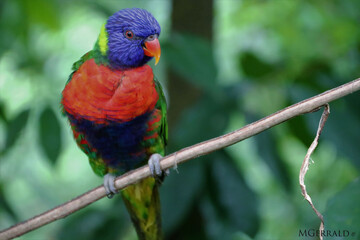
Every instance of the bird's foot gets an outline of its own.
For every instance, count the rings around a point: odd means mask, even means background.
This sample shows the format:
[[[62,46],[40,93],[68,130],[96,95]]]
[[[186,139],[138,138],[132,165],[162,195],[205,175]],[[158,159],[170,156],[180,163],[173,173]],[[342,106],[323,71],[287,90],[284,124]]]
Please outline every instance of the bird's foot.
[[[164,171],[161,169],[160,160],[164,157],[157,153],[151,155],[148,161],[148,165],[151,173],[153,176],[153,177],[160,178],[160,179],[164,177],[165,176],[169,175],[170,172],[169,169],[168,169]]]
[[[118,193],[117,189],[115,187],[114,181],[116,177],[116,176],[110,173],[107,173],[104,177],[104,185],[106,192],[108,198],[111,199],[114,195]]]

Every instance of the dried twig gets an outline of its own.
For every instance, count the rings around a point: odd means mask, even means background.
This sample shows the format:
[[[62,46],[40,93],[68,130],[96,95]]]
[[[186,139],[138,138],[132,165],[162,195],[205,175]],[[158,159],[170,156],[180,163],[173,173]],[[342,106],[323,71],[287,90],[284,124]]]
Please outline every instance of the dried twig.
[[[321,222],[319,230],[320,230],[320,236],[319,234],[320,240],[322,240],[323,239],[322,234],[324,230],[324,222],[322,214],[317,210],[312,202],[310,195],[307,193],[306,189],[305,180],[305,176],[309,168],[310,160],[311,155],[317,147],[319,138],[324,127],[326,121],[330,113],[330,108],[328,104],[325,104],[323,113],[319,122],[319,124],[316,135],[312,143],[309,148],[305,157],[302,164],[299,175],[299,181],[302,193],[302,194],[309,203],[319,218],[320,218]]]
[[[358,79],[335,88],[286,108],[237,130],[219,137],[211,139],[183,149],[165,157],[161,161],[161,165],[162,169],[168,169],[176,165],[197,157],[210,153],[238,142],[255,135],[263,131],[299,115],[311,112],[327,103],[352,93],[360,89],[360,79]],[[10,239],[21,235],[61,218],[63,218],[80,209],[106,196],[104,186],[100,186],[76,198],[57,207],[11,227],[0,232],[0,239]],[[127,173],[117,178],[115,183],[116,189],[121,189],[151,175],[148,167],[142,167],[133,171]]]

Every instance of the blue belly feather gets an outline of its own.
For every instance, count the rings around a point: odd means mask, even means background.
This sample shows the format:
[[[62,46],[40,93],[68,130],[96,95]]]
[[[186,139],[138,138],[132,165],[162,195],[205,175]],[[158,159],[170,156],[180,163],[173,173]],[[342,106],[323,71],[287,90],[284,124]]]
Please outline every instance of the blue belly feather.
[[[78,119],[68,113],[69,121],[76,127],[76,131],[80,132],[85,135],[86,140],[88,141],[92,148],[96,149],[98,156],[102,158],[108,166],[123,171],[128,171],[137,167],[146,161],[147,161],[147,156],[144,148],[141,144],[146,133],[147,127],[147,122],[152,112],[149,112],[137,117],[130,121],[121,123],[114,121],[109,121],[105,124],[98,124],[82,118]]]

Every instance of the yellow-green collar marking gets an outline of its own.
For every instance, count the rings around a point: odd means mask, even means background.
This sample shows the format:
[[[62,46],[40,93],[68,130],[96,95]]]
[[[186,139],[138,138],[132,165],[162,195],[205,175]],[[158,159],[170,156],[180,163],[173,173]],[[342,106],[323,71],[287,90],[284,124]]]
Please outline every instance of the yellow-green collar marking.
[[[104,23],[103,25],[100,32],[99,39],[99,45],[100,51],[102,55],[106,55],[108,48],[108,38],[106,28]]]

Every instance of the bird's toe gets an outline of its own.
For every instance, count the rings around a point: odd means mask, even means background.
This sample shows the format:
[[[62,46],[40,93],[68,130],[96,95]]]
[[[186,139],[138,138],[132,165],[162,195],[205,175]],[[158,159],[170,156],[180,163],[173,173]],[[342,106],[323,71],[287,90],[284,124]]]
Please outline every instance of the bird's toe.
[[[116,190],[114,181],[116,177],[115,175],[109,173],[104,176],[104,185],[107,195],[108,198],[112,198],[114,195],[118,193],[117,188]]]
[[[163,157],[160,154],[156,153],[154,154],[152,154],[149,159],[148,164],[151,173],[154,177],[157,176],[159,177],[163,175],[163,172],[161,168],[160,161]]]

